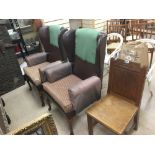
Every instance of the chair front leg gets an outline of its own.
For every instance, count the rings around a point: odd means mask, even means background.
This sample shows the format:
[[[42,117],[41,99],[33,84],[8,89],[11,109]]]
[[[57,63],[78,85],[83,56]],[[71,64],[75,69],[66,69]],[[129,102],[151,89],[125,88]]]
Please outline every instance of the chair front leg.
[[[47,100],[46,100],[49,107],[48,110],[51,111],[51,105],[50,100],[47,96]]]
[[[69,124],[70,135],[74,135],[72,123],[73,123],[73,118],[68,118],[67,116],[68,126]]]
[[[25,77],[25,78],[28,84],[30,92],[32,89],[29,78],[26,76]]]
[[[44,94],[43,90],[37,90],[39,91],[39,95],[42,103],[42,107],[46,106],[45,105],[44,98]]]

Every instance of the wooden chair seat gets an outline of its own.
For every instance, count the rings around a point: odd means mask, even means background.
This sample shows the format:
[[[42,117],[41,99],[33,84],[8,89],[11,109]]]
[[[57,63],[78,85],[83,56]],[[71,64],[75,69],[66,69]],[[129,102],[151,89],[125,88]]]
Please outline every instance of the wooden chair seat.
[[[94,104],[87,110],[87,114],[98,122],[110,129],[117,134],[123,134],[125,130],[126,128],[127,130],[128,125],[135,115],[138,110],[138,107],[135,106],[134,102],[123,97],[114,94],[110,94],[98,101]]]

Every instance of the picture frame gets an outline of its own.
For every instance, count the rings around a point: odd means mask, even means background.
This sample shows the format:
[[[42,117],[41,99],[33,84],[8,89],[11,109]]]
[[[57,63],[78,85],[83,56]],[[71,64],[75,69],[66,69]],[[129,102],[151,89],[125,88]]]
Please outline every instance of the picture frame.
[[[8,135],[57,135],[58,133],[57,134],[57,129],[54,122],[52,115],[49,113],[47,113],[38,118],[30,122],[19,128],[9,132]]]

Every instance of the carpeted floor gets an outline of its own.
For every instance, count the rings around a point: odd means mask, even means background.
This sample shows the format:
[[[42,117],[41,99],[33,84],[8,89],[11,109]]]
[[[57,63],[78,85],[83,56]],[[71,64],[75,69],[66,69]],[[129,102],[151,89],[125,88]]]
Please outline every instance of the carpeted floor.
[[[34,87],[32,91],[29,91],[28,85],[26,83],[25,85],[7,94],[3,95],[3,99],[4,99],[6,103],[6,107],[5,108],[10,117],[12,121],[10,128],[11,130],[21,126],[22,125],[26,123],[47,112],[48,112],[48,106],[43,107],[41,106],[41,102],[36,89]],[[138,131],[135,131],[131,134],[140,134],[144,135],[149,134],[155,134],[155,97],[154,95],[150,100],[150,96],[148,86],[146,82],[141,106],[140,115],[139,127]],[[53,116],[58,132],[58,134],[63,135],[69,134],[69,132],[68,125],[63,113],[59,110],[60,109],[53,104],[52,103],[52,108],[51,112]],[[88,134],[87,125],[87,121],[85,111],[83,111],[80,113],[75,117],[73,127],[74,125],[74,134],[79,135],[86,135]],[[112,132],[102,126],[98,124],[98,125],[95,126],[94,130],[94,134],[98,135],[102,135],[113,134]],[[103,86],[102,95],[103,97],[106,93],[108,81],[108,75],[106,75],[103,80]],[[151,85],[151,89],[155,95],[155,76],[153,77]]]

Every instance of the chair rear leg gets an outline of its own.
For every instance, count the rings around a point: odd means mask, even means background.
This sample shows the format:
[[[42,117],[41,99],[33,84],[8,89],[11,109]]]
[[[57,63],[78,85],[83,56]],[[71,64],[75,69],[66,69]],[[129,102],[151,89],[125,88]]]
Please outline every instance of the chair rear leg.
[[[50,100],[51,99],[47,98],[47,103],[49,107],[48,110],[51,111],[51,105]]]

